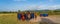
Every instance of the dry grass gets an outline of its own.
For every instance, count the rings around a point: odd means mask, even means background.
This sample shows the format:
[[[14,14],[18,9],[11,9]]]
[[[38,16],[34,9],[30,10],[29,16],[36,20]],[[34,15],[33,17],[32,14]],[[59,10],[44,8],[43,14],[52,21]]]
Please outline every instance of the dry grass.
[[[14,14],[0,14],[0,24],[17,24],[17,17],[16,16],[18,15]]]
[[[0,14],[0,24],[40,24],[38,23],[30,23],[27,21],[21,21],[20,19],[20,22],[17,18],[17,14],[16,13],[12,13],[10,14]]]

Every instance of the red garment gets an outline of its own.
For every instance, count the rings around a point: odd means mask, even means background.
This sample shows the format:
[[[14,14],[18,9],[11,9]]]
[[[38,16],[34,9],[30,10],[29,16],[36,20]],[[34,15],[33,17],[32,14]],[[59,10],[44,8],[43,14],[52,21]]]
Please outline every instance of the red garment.
[[[23,22],[25,19],[25,17],[23,15],[22,18]]]

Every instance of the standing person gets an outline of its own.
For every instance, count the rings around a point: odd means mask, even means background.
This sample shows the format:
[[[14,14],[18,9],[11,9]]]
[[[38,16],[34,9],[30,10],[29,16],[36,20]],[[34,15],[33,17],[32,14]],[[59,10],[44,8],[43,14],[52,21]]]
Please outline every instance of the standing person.
[[[34,13],[34,18],[36,19],[38,15],[36,14],[38,13]]]
[[[34,17],[34,13],[29,14],[31,15],[31,19],[35,18]]]
[[[21,13],[17,13],[17,17],[20,21],[21,19]]]
[[[24,14],[25,20],[27,20],[27,14],[26,13]]]
[[[22,17],[21,18],[23,22],[25,19],[24,13],[22,11]]]
[[[29,13],[28,15],[28,19],[29,21],[31,17]]]
[[[37,13],[34,13],[34,19],[33,17],[30,21],[29,20],[30,24],[40,24],[38,23],[42,20],[41,19]]]
[[[27,19],[30,20],[31,16],[30,17],[30,12],[27,12]]]

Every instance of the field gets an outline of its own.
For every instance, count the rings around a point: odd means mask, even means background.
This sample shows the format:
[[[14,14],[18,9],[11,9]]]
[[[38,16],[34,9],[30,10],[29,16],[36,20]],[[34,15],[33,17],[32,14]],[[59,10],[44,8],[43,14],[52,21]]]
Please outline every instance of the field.
[[[0,24],[26,24],[24,23],[28,24],[30,22],[26,21],[22,22],[20,19],[20,22],[17,18],[17,14],[16,13],[13,13],[9,14],[0,14]],[[36,24],[35,22],[34,24]]]
[[[31,24],[27,21],[22,22],[20,19],[20,22],[17,18],[17,14],[15,13],[8,13],[10,14],[6,13],[8,14],[0,14],[0,24]],[[57,15],[54,16],[51,18],[55,17]],[[37,23],[32,23],[35,24],[39,24]],[[58,16],[56,17],[60,17],[60,16]]]
[[[17,14],[13,13],[15,14],[0,14],[0,24],[17,24],[17,16],[16,18]]]

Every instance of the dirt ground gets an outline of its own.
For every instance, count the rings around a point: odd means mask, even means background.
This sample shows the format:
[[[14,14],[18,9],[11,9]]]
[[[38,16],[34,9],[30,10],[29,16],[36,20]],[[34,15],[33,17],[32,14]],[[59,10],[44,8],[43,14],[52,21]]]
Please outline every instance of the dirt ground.
[[[47,17],[37,17],[36,19],[32,19],[29,21],[33,23],[34,22],[46,22],[50,24],[52,23],[56,23],[60,24],[60,15],[51,15]]]

